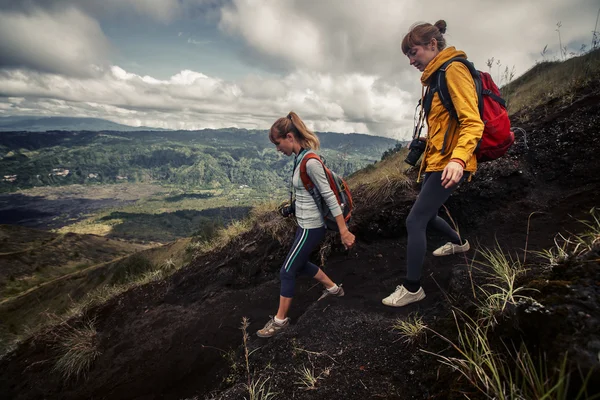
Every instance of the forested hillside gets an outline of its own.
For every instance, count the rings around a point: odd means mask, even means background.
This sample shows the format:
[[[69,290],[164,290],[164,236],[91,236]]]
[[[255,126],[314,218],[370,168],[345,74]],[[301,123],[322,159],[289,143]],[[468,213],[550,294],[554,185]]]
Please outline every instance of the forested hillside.
[[[114,183],[123,181],[134,182],[155,182],[193,188],[215,188],[233,184],[269,190],[284,185],[291,170],[290,160],[277,152],[269,141],[267,131],[250,131],[242,129],[220,129],[216,130],[152,132],[83,131],[77,132],[58,131],[44,132],[7,132],[0,134],[0,168],[2,172],[0,192],[10,192],[20,189],[38,186],[53,185]],[[382,153],[395,145],[396,141],[385,138],[355,134],[318,133],[322,144],[321,153],[330,167],[342,175],[347,175],[381,158]]]

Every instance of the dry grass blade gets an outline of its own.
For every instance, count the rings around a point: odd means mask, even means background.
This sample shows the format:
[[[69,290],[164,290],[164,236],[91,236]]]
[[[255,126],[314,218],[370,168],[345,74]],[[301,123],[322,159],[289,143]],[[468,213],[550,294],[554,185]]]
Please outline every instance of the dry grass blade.
[[[411,187],[412,181],[403,173],[397,170],[395,173],[387,174],[382,174],[366,185],[366,189],[364,193],[364,204],[372,204],[391,200],[397,191]]]
[[[409,315],[406,320],[401,319],[397,319],[392,328],[394,330],[399,331],[399,333],[404,342],[408,344],[414,344],[419,342],[425,337],[426,339],[426,331],[427,325],[423,321],[421,316],[415,315]]]
[[[285,218],[281,216],[277,210],[279,205],[276,201],[267,201],[254,206],[250,213],[250,218],[262,232],[268,233],[274,240],[277,240],[282,243],[291,238],[293,231],[293,227],[296,226],[295,218]]]

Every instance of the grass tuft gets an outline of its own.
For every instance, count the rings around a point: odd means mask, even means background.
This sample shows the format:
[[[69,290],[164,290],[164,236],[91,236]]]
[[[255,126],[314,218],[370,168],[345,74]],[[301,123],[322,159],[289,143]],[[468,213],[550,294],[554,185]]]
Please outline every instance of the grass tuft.
[[[398,331],[402,339],[404,339],[404,342],[411,345],[418,343],[424,338],[426,339],[426,331],[427,325],[423,321],[422,317],[416,315],[410,315],[405,319],[397,319],[392,328],[394,330]]]
[[[251,381],[247,387],[249,394],[249,400],[270,400],[276,397],[276,393],[272,392],[270,385],[268,387],[267,383],[270,378],[260,378]]]
[[[578,220],[585,228],[583,233],[577,234],[572,234],[567,237],[559,233],[554,238],[554,247],[540,251],[534,252],[548,263],[549,267],[553,268],[561,264],[573,259],[581,261],[585,261],[596,258],[598,262],[597,253],[600,249],[600,213],[596,208],[592,208],[589,212],[590,216],[590,220]]]
[[[491,280],[489,282],[478,287],[479,291],[482,295],[477,297],[477,307],[481,320],[484,324],[497,325],[498,319],[506,313],[508,309],[513,309],[521,302],[533,302],[533,299],[521,293],[527,290],[533,290],[518,286],[516,283],[517,278],[527,270],[518,258],[513,258],[502,251],[499,245],[493,249],[479,249],[477,252],[483,256],[484,261],[475,262],[481,266],[477,268],[485,276]]]
[[[97,343],[96,339],[97,335],[93,320],[89,320],[84,322],[82,326],[78,327],[74,327],[66,323],[58,329],[55,335],[57,340],[56,349],[59,355],[54,367],[54,370],[60,373],[65,381],[73,378],[77,379],[88,371],[94,361],[100,353],[97,348]]]
[[[319,377],[316,376],[314,372],[314,368],[309,368],[304,365],[298,369],[296,371],[299,376],[299,381],[296,382],[297,384],[302,385],[303,389],[307,390],[311,390],[316,389],[316,385],[318,381]]]
[[[221,249],[228,245],[231,241],[238,239],[243,234],[249,231],[254,223],[249,219],[245,219],[243,220],[236,220],[226,227],[218,231],[213,239],[201,242],[200,241],[199,250],[204,253]]]

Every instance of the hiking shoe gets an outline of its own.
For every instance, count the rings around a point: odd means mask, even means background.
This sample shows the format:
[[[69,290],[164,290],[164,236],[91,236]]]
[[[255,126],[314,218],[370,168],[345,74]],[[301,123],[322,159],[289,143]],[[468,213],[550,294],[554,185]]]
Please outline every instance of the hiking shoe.
[[[409,304],[415,302],[423,300],[426,296],[421,286],[418,291],[414,293],[410,292],[403,285],[399,285],[393,293],[387,297],[382,300],[382,304],[393,307],[401,307]]]
[[[433,253],[434,256],[445,256],[460,253],[467,252],[470,248],[469,242],[465,241],[463,245],[454,244],[450,242],[448,242],[444,245],[435,250]]]
[[[264,338],[268,338],[273,336],[290,325],[289,318],[286,318],[285,322],[281,324],[275,321],[275,317],[271,317],[271,318],[266,324],[263,328],[257,331],[257,336]]]
[[[338,286],[338,290],[334,292],[330,292],[329,290],[325,289],[323,290],[322,294],[317,301],[319,301],[329,296],[340,297],[344,296],[345,294],[341,284],[339,285]]]

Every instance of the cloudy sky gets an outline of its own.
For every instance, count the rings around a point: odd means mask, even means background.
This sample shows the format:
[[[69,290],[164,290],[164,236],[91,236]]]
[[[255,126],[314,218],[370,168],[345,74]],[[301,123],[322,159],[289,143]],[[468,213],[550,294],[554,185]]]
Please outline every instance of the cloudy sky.
[[[583,44],[589,49],[600,3],[595,0],[143,0],[0,0],[0,116],[31,115],[96,117],[130,125],[182,129],[233,127],[266,130],[277,118],[294,109],[314,129],[321,131],[356,132],[405,139],[410,135],[415,104],[420,94],[420,74],[400,51],[400,41],[414,22],[447,20],[447,43],[465,51],[479,69],[488,70],[487,59],[495,58],[492,74],[498,82],[507,66],[520,75],[542,58],[541,52],[547,44],[546,60],[559,57],[559,37],[570,53],[579,53]]]

